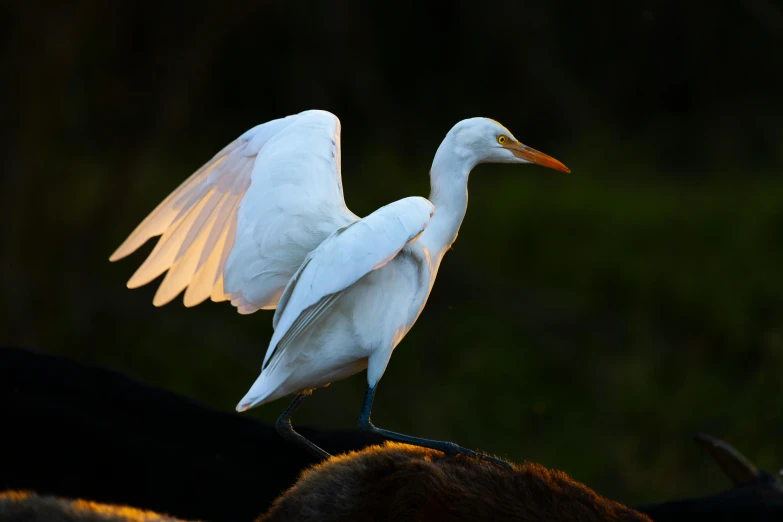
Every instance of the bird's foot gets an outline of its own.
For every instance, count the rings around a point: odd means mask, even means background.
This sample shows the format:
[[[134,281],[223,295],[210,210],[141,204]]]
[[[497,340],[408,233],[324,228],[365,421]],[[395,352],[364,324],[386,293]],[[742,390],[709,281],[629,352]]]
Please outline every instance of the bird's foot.
[[[474,458],[490,462],[503,467],[509,470],[513,470],[512,466],[507,462],[482,452],[478,452],[465,448],[453,443],[447,442],[443,449],[444,455],[444,459],[452,458],[456,455],[463,455],[472,458]]]

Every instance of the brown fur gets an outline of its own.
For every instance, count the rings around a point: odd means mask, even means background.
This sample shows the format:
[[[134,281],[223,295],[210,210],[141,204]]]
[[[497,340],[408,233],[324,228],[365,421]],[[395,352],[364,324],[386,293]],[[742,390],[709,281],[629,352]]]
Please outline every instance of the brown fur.
[[[38,495],[34,493],[17,491],[0,492],[0,521],[5,522],[185,522],[178,519],[157,513],[125,506],[101,504],[84,500],[70,500]]]
[[[444,459],[442,453],[418,447],[387,442],[384,446],[376,446],[357,452],[336,456],[303,472],[296,484],[276,500],[268,512],[259,518],[257,522],[310,521],[476,521],[480,520],[565,521],[627,521],[652,522],[646,516],[616,502],[604,498],[562,472],[549,470],[539,464],[529,463],[517,465],[510,471],[495,464],[460,456]]]

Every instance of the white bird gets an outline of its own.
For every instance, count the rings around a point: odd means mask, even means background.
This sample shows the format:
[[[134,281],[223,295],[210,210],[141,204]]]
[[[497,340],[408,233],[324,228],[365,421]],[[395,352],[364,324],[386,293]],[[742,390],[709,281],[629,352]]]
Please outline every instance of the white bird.
[[[240,412],[290,394],[298,394],[276,423],[279,433],[323,458],[330,455],[294,431],[289,417],[311,391],[367,369],[367,390],[358,425],[361,429],[389,439],[425,446],[450,454],[461,453],[476,456],[475,452],[448,442],[427,440],[376,428],[369,419],[375,392],[393,351],[418,318],[432,288],[442,258],[456,238],[467,207],[467,184],[470,171],[480,163],[533,163],[569,173],[564,164],[517,141],[507,128],[489,118],[470,118],[455,124],[438,148],[430,172],[431,198],[409,197],[383,207],[361,219],[345,206],[341,178],[340,121],[330,112],[313,110],[264,123],[247,131],[212,158],[156,207],[109,259],[115,261],[129,255],[154,236],[162,235],[153,251],[127,283],[128,288],[142,287],[168,270],[152,302],[157,306],[165,305],[185,289],[184,304],[192,307],[211,297],[213,301],[229,300],[241,314],[276,308],[273,320],[274,331],[258,378],[236,408]]]

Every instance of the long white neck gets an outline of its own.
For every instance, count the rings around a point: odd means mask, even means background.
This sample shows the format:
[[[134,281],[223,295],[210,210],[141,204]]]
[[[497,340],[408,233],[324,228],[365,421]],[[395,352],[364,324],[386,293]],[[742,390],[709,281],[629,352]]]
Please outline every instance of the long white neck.
[[[431,183],[430,200],[436,208],[427,228],[417,242],[429,252],[432,265],[436,270],[444,254],[455,240],[467,208],[467,184],[470,171],[476,163],[470,151],[458,147],[451,130],[438,148],[430,171]]]

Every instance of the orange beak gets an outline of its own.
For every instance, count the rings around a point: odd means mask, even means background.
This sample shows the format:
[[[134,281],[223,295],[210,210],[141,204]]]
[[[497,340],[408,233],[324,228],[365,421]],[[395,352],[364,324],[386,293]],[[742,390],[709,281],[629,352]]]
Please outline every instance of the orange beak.
[[[526,146],[518,142],[512,142],[506,146],[515,156],[532,163],[563,172],[570,173],[570,170],[562,163],[556,159],[536,150]]]

